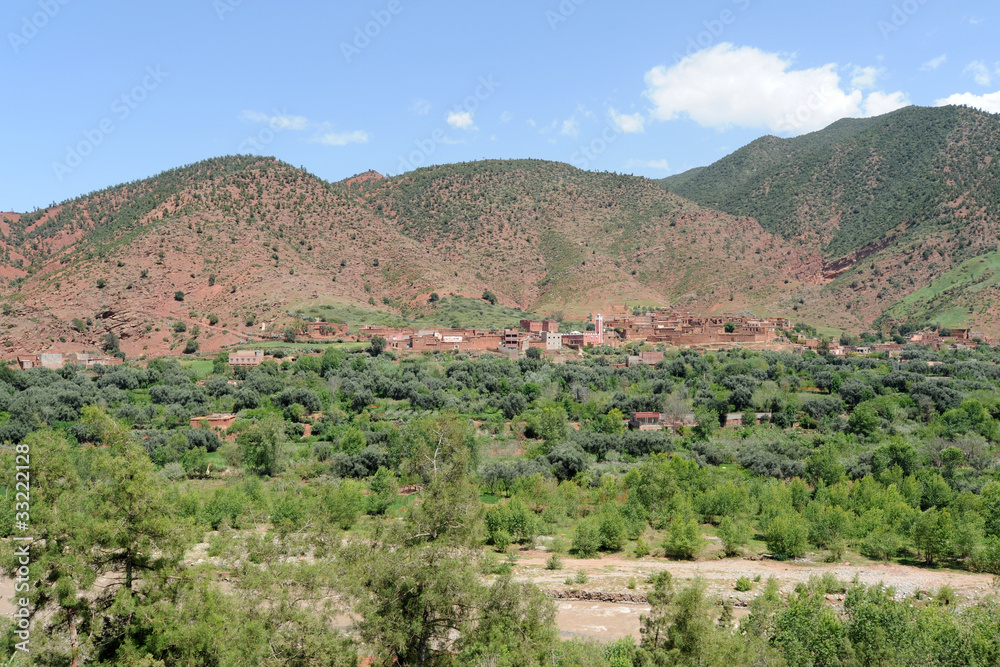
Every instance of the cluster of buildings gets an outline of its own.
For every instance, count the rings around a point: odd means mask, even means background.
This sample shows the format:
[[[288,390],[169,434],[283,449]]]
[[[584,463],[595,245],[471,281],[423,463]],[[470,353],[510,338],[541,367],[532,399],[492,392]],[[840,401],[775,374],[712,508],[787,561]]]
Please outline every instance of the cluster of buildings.
[[[459,328],[431,329],[397,328],[381,326],[365,326],[358,331],[357,340],[366,341],[378,337],[385,339],[387,349],[402,351],[426,351],[441,350],[466,352],[471,351],[494,351],[523,353],[532,348],[544,350],[578,349],[588,345],[601,345],[607,342],[603,317],[599,314],[594,317],[594,331],[581,332],[575,331],[565,333],[559,332],[559,323],[553,320],[521,320],[519,329],[487,330]]]
[[[682,427],[694,427],[697,422],[695,415],[691,413],[671,416],[665,413],[655,412],[631,412],[627,421],[628,427],[633,430],[670,430],[676,432]],[[730,428],[743,426],[744,413],[727,413],[724,428]],[[772,412],[758,412],[754,414],[756,424],[763,424],[769,422]]]
[[[790,328],[790,322],[784,318],[758,318],[748,314],[704,316],[672,310],[660,310],[638,315],[624,313],[606,318],[600,314],[593,316],[593,330],[560,332],[558,322],[551,320],[521,320],[519,329],[489,330],[461,328],[401,328],[375,325],[361,327],[354,339],[365,342],[377,337],[385,338],[387,349],[402,351],[510,351],[525,352],[533,347],[544,350],[578,349],[588,346],[610,345],[615,347],[625,344],[639,342],[672,346],[766,346],[782,335],[781,330]],[[313,331],[334,332],[347,337],[346,330],[324,323],[310,323],[310,336]],[[657,362],[630,358],[628,364]]]
[[[717,346],[733,345],[748,346],[769,344],[781,336],[781,330],[790,328],[790,322],[784,318],[758,318],[748,314],[736,314],[704,316],[670,309],[654,311],[639,315],[625,314],[608,318],[604,325],[613,330],[618,340],[625,342],[643,341],[652,344],[662,344],[672,346]]]
[[[69,364],[78,364],[90,368],[97,366],[103,366],[118,365],[123,363],[123,359],[100,354],[84,353],[40,353],[38,354],[21,354],[17,356],[18,366],[23,370],[39,367],[47,368],[53,370],[58,370]]]
[[[828,354],[835,356],[862,355],[884,353],[890,357],[898,357],[905,345],[914,345],[930,347],[936,350],[969,348],[976,347],[980,342],[994,344],[999,342],[980,333],[967,329],[952,329],[942,336],[940,331],[929,330],[916,332],[910,335],[904,343],[886,342],[857,345],[841,345],[834,341],[826,342]],[[794,351],[801,352],[809,350],[816,351],[824,346],[824,340],[817,338],[802,338],[797,341]]]

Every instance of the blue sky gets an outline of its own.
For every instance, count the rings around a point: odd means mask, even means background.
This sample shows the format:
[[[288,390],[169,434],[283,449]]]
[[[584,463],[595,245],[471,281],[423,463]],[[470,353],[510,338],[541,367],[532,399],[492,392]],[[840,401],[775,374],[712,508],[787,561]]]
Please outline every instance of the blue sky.
[[[539,158],[566,162],[581,168],[662,177],[713,161],[766,133],[789,137],[818,129],[843,116],[876,115],[906,104],[931,105],[953,100],[1000,113],[1000,59],[995,38],[1000,28],[1000,8],[994,0],[841,0],[834,2],[711,0],[694,3],[579,0],[476,2],[381,0],[358,2],[265,2],[261,0],[185,0],[150,2],[58,0],[5,0],[0,6],[0,77],[4,93],[0,173],[0,210],[24,211],[213,156],[240,153],[271,155],[333,181],[370,169],[394,175],[418,166],[491,158]]]

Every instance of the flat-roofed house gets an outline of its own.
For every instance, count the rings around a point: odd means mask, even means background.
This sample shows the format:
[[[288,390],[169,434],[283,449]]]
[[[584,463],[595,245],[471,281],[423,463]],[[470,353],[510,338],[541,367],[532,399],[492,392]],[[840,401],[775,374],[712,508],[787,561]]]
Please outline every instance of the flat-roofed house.
[[[28,370],[36,367],[40,365],[40,360],[38,355],[34,354],[17,355],[17,362],[21,370]]]
[[[660,430],[662,427],[662,415],[658,412],[630,412],[629,427],[633,429],[644,430]]]
[[[237,350],[239,351],[229,353],[229,364],[233,366],[255,366],[259,365],[263,362],[264,356],[263,350]]]

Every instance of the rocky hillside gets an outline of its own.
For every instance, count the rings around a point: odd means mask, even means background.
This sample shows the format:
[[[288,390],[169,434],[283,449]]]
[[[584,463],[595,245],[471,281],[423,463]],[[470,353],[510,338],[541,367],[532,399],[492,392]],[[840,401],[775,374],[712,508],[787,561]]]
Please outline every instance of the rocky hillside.
[[[242,341],[248,332],[278,332],[301,313],[347,322],[404,321],[437,313],[431,294],[479,299],[488,291],[496,296],[497,320],[522,312],[572,318],[615,305],[677,305],[704,312],[749,310],[853,332],[900,323],[974,327],[1000,333],[1000,251],[996,241],[1000,228],[1000,117],[958,107],[927,109],[911,107],[878,118],[841,121],[822,131],[794,139],[762,138],[712,165],[658,182],[620,174],[584,172],[565,164],[533,160],[485,161],[430,167],[388,179],[371,170],[334,184],[271,158],[243,156],[214,158],[26,214],[0,213],[0,343],[8,356],[19,351],[92,349],[113,331],[129,355],[182,350],[194,336],[203,352]]]
[[[823,256],[822,276],[802,276],[812,287],[792,293],[791,299],[801,299],[799,312],[809,320],[847,306],[861,325],[906,321],[917,325],[935,321],[944,326],[972,325],[996,332],[1000,325],[995,308],[999,276],[995,276],[997,236],[1000,231],[1000,116],[960,107],[927,108],[909,107],[877,118],[842,120],[819,132],[792,139],[764,137],[709,166],[662,180],[664,188],[702,205],[757,220],[768,231]]]
[[[648,179],[580,171],[564,164],[535,161],[488,161],[429,168],[391,179],[370,172],[333,184],[273,159],[242,156],[213,159],[112,188],[30,214],[4,214],[1,265],[6,328],[0,332],[7,354],[29,350],[93,348],[112,330],[130,355],[181,351],[196,325],[202,351],[237,342],[249,331],[280,330],[294,313],[321,307],[332,313],[349,309],[355,322],[386,313],[407,317],[434,307],[427,302],[431,292],[479,298],[489,289],[502,305],[540,314],[576,316],[629,299],[658,304],[683,303],[694,309],[739,309],[777,300],[786,287],[790,269],[818,259],[789,258],[781,241],[752,220],[704,209],[668,192]]]

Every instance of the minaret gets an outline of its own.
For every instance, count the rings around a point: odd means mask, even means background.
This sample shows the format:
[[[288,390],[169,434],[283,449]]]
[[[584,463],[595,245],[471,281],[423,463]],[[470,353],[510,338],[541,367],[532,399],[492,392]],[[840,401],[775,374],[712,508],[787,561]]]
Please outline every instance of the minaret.
[[[604,320],[602,315],[598,313],[595,318],[595,329],[598,336],[598,344],[603,345]]]

